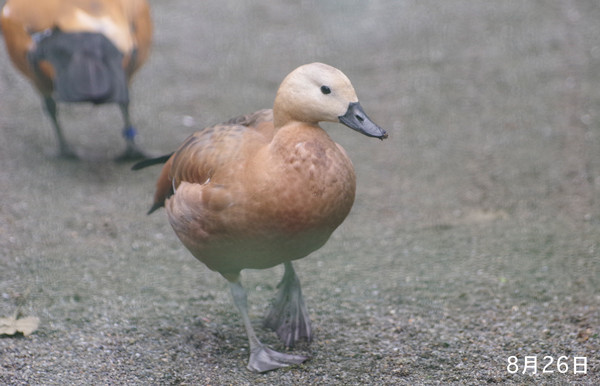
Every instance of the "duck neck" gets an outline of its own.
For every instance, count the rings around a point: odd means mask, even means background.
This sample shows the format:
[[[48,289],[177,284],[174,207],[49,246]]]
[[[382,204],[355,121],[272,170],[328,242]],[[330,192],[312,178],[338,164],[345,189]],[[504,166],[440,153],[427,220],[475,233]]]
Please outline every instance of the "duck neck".
[[[287,113],[279,111],[278,109],[274,108],[273,111],[273,123],[275,128],[279,128],[284,127],[285,123],[290,121],[290,117]]]
[[[281,86],[274,100],[273,111],[273,121],[275,128],[281,128],[295,122],[300,122],[312,126],[318,126],[318,120],[314,120],[310,106],[299,106],[297,102],[297,96],[289,91],[283,92]]]
[[[328,148],[337,146],[326,132],[317,124],[310,124],[303,122],[288,121],[285,125],[276,128],[275,135],[271,143],[271,151],[279,154],[287,159],[295,150],[298,144],[303,143],[315,143],[322,147]]]

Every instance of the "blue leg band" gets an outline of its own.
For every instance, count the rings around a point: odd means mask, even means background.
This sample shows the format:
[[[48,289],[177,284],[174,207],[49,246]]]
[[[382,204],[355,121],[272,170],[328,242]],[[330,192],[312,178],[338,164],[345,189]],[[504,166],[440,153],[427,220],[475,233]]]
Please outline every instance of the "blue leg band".
[[[137,130],[132,126],[130,126],[123,129],[123,135],[126,139],[131,140],[133,140],[137,134]]]

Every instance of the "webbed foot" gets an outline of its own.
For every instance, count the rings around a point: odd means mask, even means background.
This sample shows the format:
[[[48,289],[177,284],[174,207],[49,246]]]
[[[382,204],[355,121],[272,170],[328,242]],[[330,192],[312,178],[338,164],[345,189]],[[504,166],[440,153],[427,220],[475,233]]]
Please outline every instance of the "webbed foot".
[[[150,158],[148,155],[137,146],[134,140],[137,134],[137,130],[132,126],[126,123],[126,126],[123,130],[122,134],[126,141],[126,148],[124,152],[114,160],[117,162],[126,162],[133,161]],[[128,118],[126,118],[126,122],[128,122]],[[125,115],[127,117],[129,116]]]
[[[312,338],[310,319],[304,303],[299,280],[290,262],[285,262],[285,274],[278,286],[279,290],[264,320],[263,325],[275,331],[282,342],[288,347],[293,347],[297,341],[303,338],[310,342]]]
[[[250,350],[250,357],[247,368],[254,372],[264,372],[296,364],[301,364],[309,358],[304,356],[280,353],[271,349],[259,341],[255,333],[250,321],[247,310],[247,295],[239,280],[239,273],[230,279],[230,286],[234,301],[242,317],[248,337]]]
[[[61,147],[58,154],[58,157],[68,160],[75,160],[79,159],[79,156],[69,147],[65,148]]]
[[[133,143],[128,142],[125,150],[122,154],[115,158],[115,162],[127,162],[150,158],[149,156],[136,145]]]
[[[247,368],[252,371],[261,373],[305,362],[309,357],[305,356],[288,354],[281,353],[271,349],[264,345],[260,345],[251,352]]]
[[[69,144],[60,138],[58,139],[61,139],[59,142],[59,147],[57,156],[60,158],[70,160],[75,160],[80,158],[77,154]]]

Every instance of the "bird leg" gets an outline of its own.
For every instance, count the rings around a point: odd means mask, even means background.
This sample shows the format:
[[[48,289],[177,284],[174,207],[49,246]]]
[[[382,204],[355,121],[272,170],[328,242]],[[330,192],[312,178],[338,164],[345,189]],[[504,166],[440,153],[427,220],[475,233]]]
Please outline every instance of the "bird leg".
[[[263,326],[270,328],[276,332],[282,342],[288,347],[293,347],[296,341],[304,337],[309,343],[312,339],[310,319],[304,303],[300,283],[291,262],[286,262],[284,275],[281,281],[278,285],[279,290],[264,320]]]
[[[230,288],[235,303],[242,317],[246,330],[249,341],[250,351],[250,357],[247,368],[254,372],[264,372],[288,366],[294,364],[300,364],[307,360],[308,357],[297,355],[286,354],[275,351],[260,342],[255,333],[249,318],[247,308],[247,295],[239,280],[239,276],[235,281],[230,281]]]
[[[125,125],[122,134],[126,141],[126,148],[124,152],[119,156],[116,159],[117,162],[124,162],[141,159],[148,158],[146,154],[137,146],[134,140],[137,134],[137,130],[133,127],[130,121],[129,110],[129,102],[122,102],[124,103],[119,103],[119,105],[124,122]]]
[[[59,156],[66,158],[77,158],[76,154],[68,144],[65,139],[60,126],[58,122],[57,115],[57,106],[55,100],[50,96],[44,96],[44,103],[45,109],[49,116],[52,122],[59,144]]]

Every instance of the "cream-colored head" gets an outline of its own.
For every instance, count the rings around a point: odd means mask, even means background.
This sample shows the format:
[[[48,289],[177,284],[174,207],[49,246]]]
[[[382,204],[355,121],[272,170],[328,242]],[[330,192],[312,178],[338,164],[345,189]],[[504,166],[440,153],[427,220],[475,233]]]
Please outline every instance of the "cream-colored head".
[[[321,63],[313,63],[299,67],[286,76],[278,90],[274,105],[275,122],[283,124],[287,121],[300,121],[314,124],[321,121],[330,121],[337,122],[339,116],[344,114],[348,107],[349,103],[359,101],[349,79],[339,70],[331,66]]]
[[[387,137],[385,131],[373,123],[362,110],[352,84],[345,74],[333,67],[322,63],[312,63],[298,67],[283,80],[278,90],[274,104],[274,123],[276,127],[280,127],[290,122],[300,122],[315,124],[322,121],[339,122],[366,135],[381,138]]]

